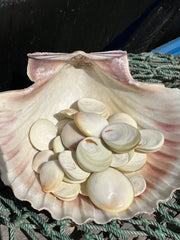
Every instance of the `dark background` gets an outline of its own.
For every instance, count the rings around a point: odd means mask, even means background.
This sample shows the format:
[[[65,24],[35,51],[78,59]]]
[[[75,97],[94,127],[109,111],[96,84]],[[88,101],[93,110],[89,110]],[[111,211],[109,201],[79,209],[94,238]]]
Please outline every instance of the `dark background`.
[[[87,52],[117,49],[122,49],[134,53],[147,52],[179,36],[180,36],[180,0],[6,0],[0,0],[0,91],[12,89],[20,89],[29,86],[31,83],[26,76],[27,58],[27,53],[38,51],[63,52],[71,52],[77,50],[83,50]]]

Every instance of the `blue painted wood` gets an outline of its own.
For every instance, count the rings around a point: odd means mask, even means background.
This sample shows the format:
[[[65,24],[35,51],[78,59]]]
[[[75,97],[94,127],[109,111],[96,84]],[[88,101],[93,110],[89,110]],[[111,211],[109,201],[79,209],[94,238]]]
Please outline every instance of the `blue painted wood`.
[[[152,52],[171,53],[169,54],[178,55],[180,54],[180,37],[177,38],[163,45],[152,50]]]

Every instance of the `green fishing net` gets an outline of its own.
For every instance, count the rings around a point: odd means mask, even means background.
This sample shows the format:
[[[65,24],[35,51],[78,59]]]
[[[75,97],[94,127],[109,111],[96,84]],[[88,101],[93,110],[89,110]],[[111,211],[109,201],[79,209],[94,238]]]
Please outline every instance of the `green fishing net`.
[[[2,185],[0,193],[0,214],[1,232],[4,226],[8,232],[6,235],[6,239],[2,233],[0,236],[4,239],[19,240],[19,232],[22,232],[21,239],[28,239],[37,240],[41,239],[56,240],[60,239],[65,240],[76,239],[81,240],[92,240],[96,239],[101,240],[149,240],[176,240],[180,239],[180,190],[176,190],[173,195],[173,198],[168,201],[159,204],[152,214],[140,214],[131,219],[122,221],[118,220],[114,220],[106,224],[100,225],[93,222],[92,221],[82,225],[78,225],[70,220],[66,220],[58,221],[51,218],[50,214],[46,211],[37,211],[32,208],[28,202],[21,201],[15,198],[11,189]],[[133,78],[137,80],[143,82],[164,83],[166,87],[175,87],[180,88],[180,56],[173,56],[169,54],[153,53],[144,53],[140,54],[128,54],[130,69]]]

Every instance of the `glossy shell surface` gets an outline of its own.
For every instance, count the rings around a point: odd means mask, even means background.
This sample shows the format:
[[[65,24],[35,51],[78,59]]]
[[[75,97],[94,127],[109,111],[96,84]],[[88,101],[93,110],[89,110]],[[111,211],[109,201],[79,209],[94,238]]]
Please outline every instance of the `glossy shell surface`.
[[[35,209],[47,209],[51,214],[53,218],[58,219],[70,218],[80,224],[92,219],[99,223],[104,223],[114,219],[125,219],[130,218],[139,212],[152,212],[156,205],[158,200],[163,200],[167,199],[173,190],[179,187],[180,179],[180,93],[179,89],[169,89],[160,84],[152,84],[137,82],[130,75],[127,56],[126,52],[116,51],[89,54],[79,51],[71,54],[55,53],[39,53],[29,54],[28,73],[29,78],[34,82],[28,89],[4,92],[0,94],[0,139],[1,159],[0,163],[1,173],[1,177],[4,183],[12,188],[16,197],[23,200],[28,200]],[[147,184],[146,191],[139,197],[137,197],[129,209],[120,213],[109,213],[96,208],[86,196],[79,195],[76,199],[72,201],[64,202],[58,199],[50,193],[43,192],[36,175],[32,168],[33,157],[38,152],[32,146],[29,140],[29,130],[31,126],[37,119],[42,118],[50,120],[56,125],[58,124],[58,114],[62,109],[75,108],[75,104],[79,99],[84,97],[90,97],[102,101],[111,110],[110,115],[114,113],[121,112],[129,114],[137,123],[140,128],[151,128],[159,130],[164,134],[165,139],[164,144],[158,152],[152,153],[148,153],[148,159],[146,164],[141,170]]]

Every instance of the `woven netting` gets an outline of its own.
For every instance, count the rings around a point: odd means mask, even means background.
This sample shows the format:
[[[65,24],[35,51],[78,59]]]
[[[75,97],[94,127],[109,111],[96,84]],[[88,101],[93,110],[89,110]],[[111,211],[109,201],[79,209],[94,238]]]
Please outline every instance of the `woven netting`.
[[[8,237],[12,240],[15,239],[20,240],[17,237],[16,232],[21,230],[25,239],[31,239],[35,240],[42,239],[56,240],[60,239],[65,240],[75,239],[90,240],[94,239],[105,240],[114,240],[118,239],[127,240],[144,240],[150,239],[167,240],[180,239],[180,190],[178,190],[174,193],[173,198],[165,203],[160,203],[152,215],[140,214],[131,219],[122,221],[118,220],[114,220],[109,223],[101,225],[91,222],[81,225],[76,224],[70,220],[57,221],[51,218],[50,214],[45,211],[38,212],[31,207],[29,203],[21,201],[15,198],[10,188],[4,186],[0,193],[0,223],[8,227],[9,231]],[[180,87],[180,56],[173,56],[169,54],[153,53],[144,53],[140,54],[128,54],[131,73],[134,79],[144,82],[164,83],[166,87]]]

